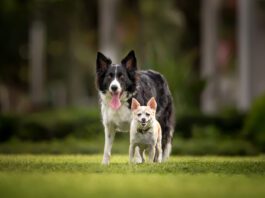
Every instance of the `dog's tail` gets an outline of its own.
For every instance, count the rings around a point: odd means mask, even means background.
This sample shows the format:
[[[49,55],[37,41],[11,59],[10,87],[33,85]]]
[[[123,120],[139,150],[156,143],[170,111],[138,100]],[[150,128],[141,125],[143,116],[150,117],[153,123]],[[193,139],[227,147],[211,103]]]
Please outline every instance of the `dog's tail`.
[[[159,105],[157,111],[157,116],[156,116],[161,126],[162,132],[162,143],[163,157],[163,161],[167,160],[169,157],[171,152],[172,146],[172,142],[175,124],[175,115],[173,103],[173,99],[169,89],[168,84],[165,78],[159,73],[152,70],[148,70],[146,74],[156,83],[157,91],[160,94],[156,96],[156,99]]]

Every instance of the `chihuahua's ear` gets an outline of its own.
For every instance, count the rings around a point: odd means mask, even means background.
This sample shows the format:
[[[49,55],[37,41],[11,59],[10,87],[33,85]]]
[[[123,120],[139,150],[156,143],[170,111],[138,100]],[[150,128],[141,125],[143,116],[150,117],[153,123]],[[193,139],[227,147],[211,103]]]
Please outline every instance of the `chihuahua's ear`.
[[[156,101],[154,97],[153,97],[148,101],[147,106],[149,106],[151,109],[156,110],[157,106],[157,105]]]
[[[112,62],[111,60],[102,54],[103,53],[98,52],[97,54],[96,67],[96,72],[99,73],[105,72],[107,70],[109,66]]]
[[[137,63],[134,51],[132,49],[127,55],[121,62],[123,66],[125,66],[128,71],[133,71],[137,70]]]
[[[131,109],[133,111],[137,109],[140,105],[140,103],[134,98],[132,98]]]

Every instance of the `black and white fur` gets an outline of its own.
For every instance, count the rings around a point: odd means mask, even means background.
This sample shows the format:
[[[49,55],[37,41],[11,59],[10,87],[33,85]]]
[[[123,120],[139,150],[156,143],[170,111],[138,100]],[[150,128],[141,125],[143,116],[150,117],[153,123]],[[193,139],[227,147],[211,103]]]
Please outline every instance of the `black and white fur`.
[[[167,159],[170,155],[174,126],[174,114],[172,97],[165,78],[157,72],[150,70],[145,71],[141,70],[137,70],[137,63],[134,51],[130,51],[126,57],[121,62],[121,64],[112,64],[112,61],[99,52],[97,53],[96,69],[97,77],[96,81],[101,101],[101,106],[102,120],[105,131],[105,140],[104,153],[102,163],[105,164],[109,164],[111,154],[111,150],[115,135],[116,132],[129,132],[130,124],[132,117],[130,108],[133,97],[137,99],[141,105],[146,105],[150,98],[155,97],[157,104],[157,112],[156,117],[162,128],[162,139],[163,161]],[[115,94],[119,94],[120,106],[118,109],[113,109],[110,105],[112,98]]]

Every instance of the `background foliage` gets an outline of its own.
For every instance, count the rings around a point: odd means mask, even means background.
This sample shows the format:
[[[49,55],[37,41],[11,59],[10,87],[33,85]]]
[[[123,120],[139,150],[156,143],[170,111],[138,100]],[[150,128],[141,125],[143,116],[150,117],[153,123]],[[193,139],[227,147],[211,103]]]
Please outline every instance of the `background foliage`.
[[[1,0],[0,8],[0,80],[0,153],[97,153],[102,152],[103,144],[103,129],[99,112],[97,91],[95,87],[95,58],[101,44],[101,14],[104,6],[96,0],[87,1],[83,0]],[[264,95],[255,101],[249,112],[241,112],[232,105],[224,105],[217,113],[210,115],[202,113],[200,107],[202,92],[207,85],[207,80],[201,76],[201,16],[200,9],[203,1],[168,0],[162,1],[147,0],[143,1],[123,0],[125,1],[111,1],[117,6],[115,12],[115,23],[112,28],[113,37],[118,49],[117,53],[120,60],[130,49],[135,49],[139,67],[143,69],[153,69],[158,71],[166,77],[174,99],[176,114],[176,124],[174,141],[173,154],[189,154],[198,155],[209,154],[232,155],[254,155],[265,151],[265,110]],[[42,101],[36,104],[32,100],[31,86],[35,84],[30,77],[32,70],[30,65],[32,58],[29,53],[31,42],[30,33],[36,21],[43,25],[45,34],[44,60],[44,83]],[[220,37],[220,44],[225,40],[231,48],[227,63],[218,67],[218,71],[228,78],[236,72],[234,41],[236,21],[236,8],[232,1],[223,1],[221,8]],[[114,152],[127,153],[128,147],[128,134],[119,134]]]

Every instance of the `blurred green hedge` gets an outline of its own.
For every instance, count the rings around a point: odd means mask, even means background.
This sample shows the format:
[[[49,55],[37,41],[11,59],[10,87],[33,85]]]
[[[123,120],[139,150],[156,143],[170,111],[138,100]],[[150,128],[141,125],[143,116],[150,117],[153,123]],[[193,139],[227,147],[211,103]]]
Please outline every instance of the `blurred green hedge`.
[[[192,138],[194,134],[195,133],[201,133],[198,131],[196,132],[193,131],[194,127],[199,127],[204,128],[209,126],[213,126],[218,129],[221,134],[226,135],[234,136],[240,134],[242,130],[244,124],[245,114],[243,114],[233,110],[228,112],[221,113],[217,115],[213,115],[195,114],[182,116],[175,121],[177,122],[175,130],[179,135],[185,138]]]
[[[16,138],[22,140],[28,140],[37,141],[57,139],[61,139],[66,137],[70,135],[77,138],[90,138],[97,135],[102,133],[102,127],[101,120],[98,108],[87,108],[81,109],[74,108],[70,109],[53,110],[42,112],[23,115],[0,115],[0,140],[1,142],[9,140],[11,138]]]
[[[40,141],[45,140],[62,139],[70,135],[70,136],[78,138],[91,138],[103,134],[103,130],[99,108],[95,107],[88,108],[75,108],[56,110],[52,110],[41,112],[22,115],[12,115],[10,114],[0,115],[0,142],[6,141],[13,137],[22,140]],[[175,130],[175,134],[184,138],[192,138],[204,133],[207,127],[212,126],[216,128],[221,135],[227,135],[234,136],[239,134],[242,129],[245,116],[238,113],[230,113],[228,116],[224,115],[207,116],[202,114],[182,116],[176,120],[177,124]],[[202,130],[194,130],[200,128]]]
[[[244,136],[256,145],[258,146],[261,151],[265,152],[265,94],[255,100],[253,104],[247,117],[246,118],[243,133],[244,131]]]
[[[59,109],[21,115],[4,114],[0,115],[0,153],[87,153],[85,154],[102,152],[104,141],[104,136],[99,107],[95,106],[96,107]],[[207,154],[230,155],[252,155],[257,154],[264,150],[264,122],[265,124],[264,100],[260,98],[253,106],[249,115],[246,116],[235,111],[228,111],[212,116],[208,116],[200,114],[187,115],[177,118],[172,151],[173,154],[182,154],[203,155]],[[128,153],[128,140],[129,134],[118,134],[115,143],[118,153]]]

